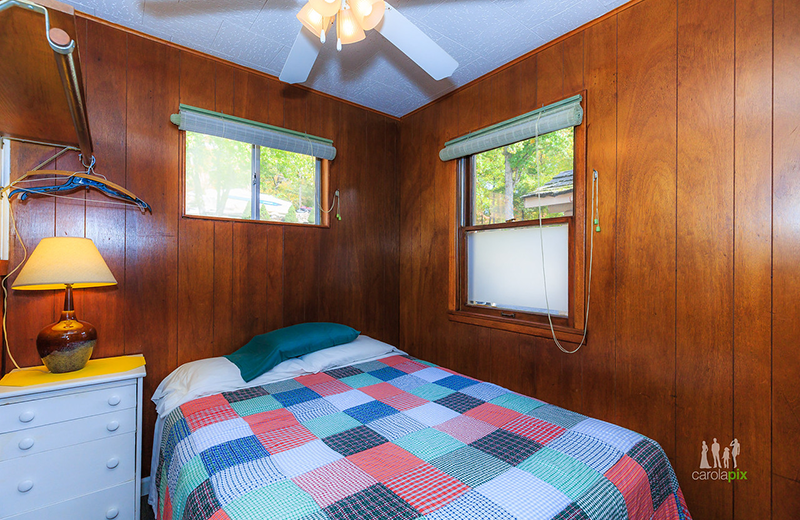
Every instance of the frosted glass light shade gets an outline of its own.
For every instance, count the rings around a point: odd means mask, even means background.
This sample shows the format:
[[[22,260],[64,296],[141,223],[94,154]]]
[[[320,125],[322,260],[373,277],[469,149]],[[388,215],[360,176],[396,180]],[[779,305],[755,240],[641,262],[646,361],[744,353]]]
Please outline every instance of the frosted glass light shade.
[[[568,315],[569,260],[569,229],[567,224],[544,226],[541,230],[536,226],[470,232],[466,233],[468,261],[468,299],[470,303],[527,312],[546,312],[547,307],[544,290],[540,233],[544,242],[547,291],[551,315]]]
[[[117,282],[91,239],[72,237],[54,237],[42,239],[32,253],[11,288],[19,290],[52,290],[63,289],[70,284],[74,289],[115,285]]]
[[[357,42],[362,40],[365,38],[365,34],[352,9],[343,9],[338,13],[337,28],[337,35],[341,42],[341,44],[348,44]]]
[[[330,24],[330,18],[322,15],[320,13],[313,9],[311,3],[306,3],[296,16],[301,23],[313,34],[319,38],[323,29],[327,30],[327,28]]]
[[[383,0],[360,0],[366,2],[371,2],[371,10],[366,14],[362,15],[361,27],[365,30],[371,30],[377,26],[383,18],[385,10],[385,4]]]
[[[325,0],[309,0],[309,3],[314,10],[321,15],[327,17],[331,17],[335,15],[339,10],[341,6],[341,0],[335,0],[331,1]]]

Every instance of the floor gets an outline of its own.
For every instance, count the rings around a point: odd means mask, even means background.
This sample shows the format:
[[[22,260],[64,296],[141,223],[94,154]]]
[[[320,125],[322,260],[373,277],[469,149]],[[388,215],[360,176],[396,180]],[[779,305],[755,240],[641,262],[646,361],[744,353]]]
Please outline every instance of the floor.
[[[140,520],[155,520],[155,518],[152,509],[147,501],[148,497],[143,495],[141,502],[141,513]]]

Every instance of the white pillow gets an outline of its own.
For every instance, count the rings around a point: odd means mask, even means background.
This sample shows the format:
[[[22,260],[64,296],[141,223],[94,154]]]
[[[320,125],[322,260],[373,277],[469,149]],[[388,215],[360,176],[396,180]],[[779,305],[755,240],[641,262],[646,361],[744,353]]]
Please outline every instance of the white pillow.
[[[259,386],[276,381],[293,378],[309,373],[300,359],[292,359],[285,361],[248,383],[243,380],[238,367],[226,358],[222,357],[216,357],[190,362],[180,366],[164,379],[155,391],[152,397],[159,415],[165,416],[174,409],[191,400],[204,396],[228,391],[232,391],[251,386]]]
[[[152,397],[159,415],[164,417],[174,409],[191,400],[208,395],[262,385],[365,361],[375,360],[388,355],[403,354],[405,353],[388,344],[361,335],[352,342],[325,349],[282,362],[264,374],[249,382],[244,381],[237,366],[224,357],[216,357],[186,363],[177,368],[161,382]]]
[[[354,341],[344,344],[310,353],[300,357],[309,372],[316,373],[337,367],[350,365],[354,363],[378,358],[390,353],[406,354],[391,345],[374,339],[364,335],[359,335]]]

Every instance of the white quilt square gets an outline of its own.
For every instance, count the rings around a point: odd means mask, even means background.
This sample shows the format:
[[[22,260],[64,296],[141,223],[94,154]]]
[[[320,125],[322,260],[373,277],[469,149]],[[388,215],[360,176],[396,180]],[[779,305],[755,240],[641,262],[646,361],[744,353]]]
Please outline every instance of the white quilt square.
[[[209,448],[223,443],[232,440],[252,435],[254,434],[248,423],[242,418],[236,418],[234,419],[217,422],[201,428],[192,433],[191,437],[197,451],[202,452]]]
[[[323,397],[323,398],[337,408],[340,412],[350,408],[373,401],[374,399],[364,393],[357,390],[350,390],[350,391]]]
[[[547,483],[527,472],[512,467],[506,472],[474,489],[479,493],[497,504],[517,518],[529,520],[549,520],[570,504],[571,499]],[[526,490],[523,494],[518,491],[522,489]]]
[[[433,402],[429,402],[425,404],[402,412],[405,415],[427,426],[432,427],[440,424],[459,416],[460,414],[448,408]]]
[[[279,471],[288,478],[292,478],[328,464],[344,457],[330,448],[321,440],[317,439],[298,447],[272,455],[271,459]]]
[[[435,367],[429,367],[419,371],[413,373],[414,376],[422,379],[429,382],[434,382],[449,376],[454,375],[450,373]]]

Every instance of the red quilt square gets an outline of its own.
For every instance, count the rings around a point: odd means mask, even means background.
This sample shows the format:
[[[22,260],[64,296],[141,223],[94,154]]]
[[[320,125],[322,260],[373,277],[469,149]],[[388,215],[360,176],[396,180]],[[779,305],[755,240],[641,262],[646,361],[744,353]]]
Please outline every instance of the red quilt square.
[[[409,360],[407,360],[404,362],[396,365],[393,367],[408,374],[427,368],[429,366]]]
[[[226,400],[224,405],[200,410],[186,417],[187,423],[192,431],[196,431],[198,429],[208,425],[238,417],[238,414],[233,410]]]
[[[378,361],[385,364],[389,366],[394,366],[410,360],[405,357],[399,355],[395,355],[380,359]]]
[[[256,434],[287,428],[299,424],[294,415],[285,408],[264,412],[248,416],[243,418],[250,426],[253,432]]]
[[[404,392],[385,398],[379,399],[384,403],[400,411],[408,410],[422,405],[428,402],[428,401],[415,395]]]
[[[626,503],[629,518],[651,518],[654,514],[650,487],[648,477],[644,469],[634,460],[627,455],[623,455],[621,459],[603,475],[620,490]]]
[[[275,430],[267,431],[257,434],[256,437],[271,455],[300,446],[318,438],[302,425],[297,424],[286,428]]]
[[[451,476],[426,463],[396,477],[386,482],[386,486],[424,515],[442,507],[468,491],[470,487]]]
[[[332,381],[337,380],[329,375],[321,372],[314,374],[300,376],[295,378],[295,382],[296,381],[308,387],[315,385]]]
[[[223,509],[219,509],[208,519],[211,520],[231,520],[230,518],[227,514]]]
[[[510,422],[503,426],[503,429],[517,434],[542,444],[546,444],[552,440],[560,436],[566,429],[562,427],[537,418],[522,415],[515,420]]]
[[[324,508],[341,499],[363,490],[377,483],[375,479],[348,460],[343,458],[334,462],[295,477],[292,481],[311,495],[320,507]]]
[[[198,398],[181,405],[180,408],[185,418],[204,409],[219,407],[229,403],[220,393],[206,397]]]
[[[382,400],[387,397],[399,394],[403,392],[402,390],[386,382],[384,382],[377,384],[360,388],[359,390],[373,398],[373,399]]]
[[[522,414],[504,407],[499,406],[489,403],[485,403],[462,414],[480,420],[498,427],[501,427],[517,418]]]
[[[341,393],[352,390],[352,388],[339,380],[333,379],[332,381],[316,384],[309,387],[313,391],[322,396],[328,396]]]
[[[385,443],[381,445],[346,457],[356,465],[379,481],[383,482],[412,469],[425,463],[424,461],[396,445],[391,443]]]

